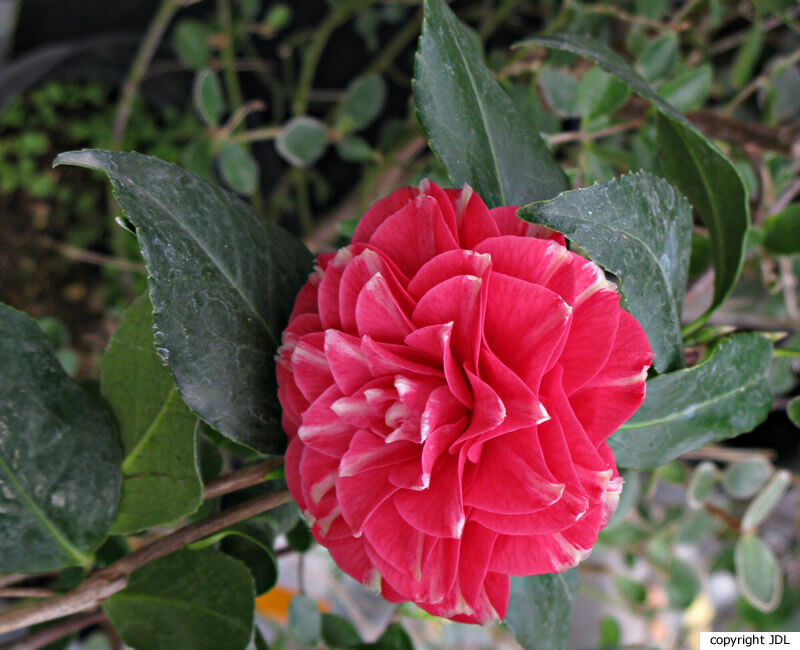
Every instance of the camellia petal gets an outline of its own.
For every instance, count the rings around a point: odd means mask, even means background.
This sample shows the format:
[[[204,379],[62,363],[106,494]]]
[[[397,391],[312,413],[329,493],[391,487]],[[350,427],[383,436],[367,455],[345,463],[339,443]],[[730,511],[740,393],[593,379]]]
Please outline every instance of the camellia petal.
[[[378,588],[389,602],[414,601],[427,612],[462,622],[481,623],[505,616],[509,594],[509,576],[565,571],[585,558],[616,507],[622,485],[606,438],[640,406],[652,353],[641,326],[619,306],[619,295],[598,266],[567,249],[563,235],[516,219],[513,205],[489,210],[471,187],[447,191],[425,180],[416,188],[402,188],[379,202],[361,218],[349,247],[322,255],[297,300],[275,361],[284,426],[290,441],[284,463],[288,487],[301,509],[313,520],[312,533],[344,571],[358,581]]]

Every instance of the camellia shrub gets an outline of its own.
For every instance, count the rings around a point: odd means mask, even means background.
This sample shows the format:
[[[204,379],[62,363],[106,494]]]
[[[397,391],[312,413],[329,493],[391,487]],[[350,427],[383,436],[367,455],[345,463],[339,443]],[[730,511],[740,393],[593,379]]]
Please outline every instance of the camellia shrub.
[[[276,584],[275,539],[284,536],[289,548],[303,550],[315,539],[345,573],[393,603],[412,602],[430,614],[473,625],[504,621],[525,648],[567,647],[578,566],[590,553],[627,492],[622,470],[651,470],[707,445],[751,430],[766,418],[773,400],[766,379],[774,348],[768,336],[705,326],[738,282],[750,210],[744,181],[728,157],[617,53],[589,37],[552,32],[520,44],[584,57],[624,101],[634,92],[653,114],[661,175],[638,170],[570,192],[568,179],[532,122],[524,117],[485,65],[479,43],[442,0],[425,0],[413,90],[418,121],[451,182],[396,187],[361,216],[346,246],[314,257],[304,243],[225,189],[175,165],[138,153],[91,149],[61,153],[54,163],[104,171],[147,265],[148,291],[128,307],[103,356],[98,392],[67,377],[37,323],[12,307],[0,306],[0,586],[58,573],[59,588],[42,599],[0,611],[0,638],[50,642],[103,620],[132,648],[238,649],[267,646],[254,624],[255,598]],[[764,475],[752,491],[734,471],[722,477],[726,487],[744,498],[761,491],[738,525],[735,564],[749,601],[771,612],[782,596],[776,560],[756,529],[788,487],[789,473],[764,470],[764,461],[741,476]],[[351,625],[298,594],[288,610],[295,641],[313,646],[402,648],[411,644],[401,625],[392,622],[375,644],[365,644]],[[714,293],[707,310],[688,324],[682,321],[692,243],[693,209],[708,233]],[[314,123],[300,117],[275,143],[282,155],[300,164]],[[718,479],[716,466],[705,463],[691,477],[691,503],[702,504]],[[219,474],[220,450],[233,450],[241,462]],[[663,563],[679,576],[686,565],[670,557]],[[215,93],[208,76],[194,90]],[[674,596],[687,607],[697,592]],[[686,368],[688,346],[700,357]]]

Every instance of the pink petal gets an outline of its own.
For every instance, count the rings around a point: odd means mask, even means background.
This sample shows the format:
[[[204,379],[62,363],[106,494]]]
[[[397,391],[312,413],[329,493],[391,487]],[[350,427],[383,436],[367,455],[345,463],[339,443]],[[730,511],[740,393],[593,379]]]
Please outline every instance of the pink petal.
[[[388,217],[376,230],[369,239],[370,244],[390,257],[408,277],[412,277],[423,264],[435,256],[447,250],[459,248],[443,217],[438,202],[429,196],[420,195],[415,201],[404,206],[394,214]]]
[[[454,207],[453,193],[459,191],[450,189],[441,189],[436,183],[424,178],[420,184],[420,191],[424,194],[436,200],[446,225],[455,240],[458,240],[458,229]]]
[[[461,539],[437,539],[433,544],[424,562],[422,572],[423,580],[427,588],[424,601],[435,603],[443,601],[452,588],[457,578],[461,550]]]
[[[503,514],[517,514],[532,513],[547,507],[561,499],[565,486],[540,473],[542,466],[541,460],[534,457],[524,448],[519,448],[503,438],[485,443],[480,463],[468,465],[464,480],[464,504],[492,512]],[[503,478],[513,476],[514,480],[510,481]],[[533,445],[528,445],[528,449],[534,449]]]
[[[430,549],[430,538],[408,524],[399,514],[392,500],[383,502],[375,511],[364,529],[364,536],[367,542],[366,550],[383,577],[391,573],[391,569],[416,582],[422,581],[422,565]],[[396,588],[400,587],[395,579],[390,580]],[[421,592],[420,588],[416,586],[415,591]],[[401,589],[401,594],[406,590]]]
[[[444,387],[443,382],[441,378],[424,375],[415,375],[405,376],[399,375],[395,378],[394,385],[401,401],[408,409],[411,413],[418,414],[422,414],[425,409],[429,398],[434,390]]]
[[[463,275],[448,279],[432,288],[419,300],[411,318],[417,327],[454,322],[451,341],[453,351],[457,359],[462,362],[468,362],[474,366],[477,360],[479,346],[482,334],[482,280],[475,276]]]
[[[324,544],[339,568],[362,584],[372,584],[377,577],[377,571],[364,550],[364,542],[360,539],[355,539],[351,537],[338,540],[325,540]]]
[[[318,452],[311,448],[306,447],[302,455],[299,469],[302,480],[303,498],[310,513],[317,519],[324,517],[328,510],[322,511],[317,508],[324,498],[333,489],[338,477],[338,461],[330,456]]]
[[[294,499],[301,511],[307,510],[303,497],[302,486],[302,481],[300,473],[300,464],[304,451],[305,446],[299,437],[295,437],[290,442],[287,448],[284,459],[284,471],[288,488]]]
[[[354,535],[359,536],[382,504],[397,491],[397,487],[388,482],[384,468],[363,471],[353,476],[340,477],[336,485],[336,492],[344,519],[353,531]]]
[[[476,246],[476,251],[491,255],[493,271],[505,274],[549,289],[562,297],[565,302],[572,305],[575,295],[575,281],[574,258],[582,259],[555,242],[532,238],[504,236],[485,240]]]
[[[645,381],[652,356],[649,344],[641,327],[627,312],[621,311],[617,334],[609,360],[601,371],[584,387],[571,395],[569,399],[575,414],[582,424],[592,442],[596,445],[605,440],[638,409],[645,397]]]
[[[458,580],[461,591],[467,603],[474,603],[479,599],[484,583],[497,533],[469,520],[466,525],[461,543],[461,552],[458,570]]]
[[[352,237],[352,242],[367,242],[378,227],[390,216],[415,199],[419,192],[418,188],[408,187],[402,187],[376,203],[361,217]]]
[[[345,395],[350,395],[372,379],[368,364],[361,350],[361,339],[333,329],[328,329],[324,335],[324,353],[331,373],[336,384]]]
[[[436,256],[425,263],[413,277],[407,288],[409,293],[415,300],[419,300],[423,295],[436,285],[450,278],[458,276],[469,275],[481,278],[485,276],[491,268],[492,262],[491,257],[486,254],[477,253],[473,250],[453,249]]]
[[[491,275],[484,329],[487,344],[500,360],[517,373],[532,390],[536,391],[550,359],[561,349],[569,328],[571,309],[558,295],[549,290],[494,271]]]
[[[472,249],[480,242],[487,238],[500,236],[500,231],[496,222],[491,216],[484,202],[473,190],[469,185],[465,185],[454,204],[457,221],[459,225],[459,244],[466,249]]]
[[[342,397],[341,391],[333,384],[303,413],[302,424],[298,430],[298,435],[306,445],[336,458],[340,458],[348,448],[353,432],[353,428],[341,419],[332,411],[331,407],[336,400]]]
[[[414,459],[418,461],[419,455],[418,446],[411,443],[403,442],[388,444],[379,436],[367,431],[359,430],[354,436],[347,451],[343,456],[338,465],[339,476],[344,477],[354,476],[361,472],[388,467]]]
[[[621,310],[619,306],[619,295],[615,292],[600,289],[574,308],[571,329],[559,361],[563,368],[562,384],[567,396],[587,383],[605,366],[614,344]]]
[[[565,539],[562,532],[548,535],[519,536],[499,535],[494,547],[490,570],[501,574],[522,576],[549,573],[560,573],[576,565],[587,557],[591,550],[575,546]]]
[[[420,492],[408,490],[401,490],[394,496],[394,502],[401,517],[416,529],[433,536],[442,537],[457,538],[461,536],[465,523],[465,518],[461,493],[461,479],[458,472],[458,459],[449,456],[441,458],[432,471],[429,488]]]
[[[290,440],[294,438],[301,423],[301,413],[308,407],[309,403],[297,387],[291,372],[287,367],[290,362],[283,361],[279,358],[276,367],[276,373],[278,384],[278,397],[282,407],[282,427]]]
[[[360,293],[356,305],[356,323],[359,336],[368,336],[378,340],[399,343],[413,330],[413,326],[394,297],[385,278],[380,272],[369,280]]]
[[[321,331],[310,334],[306,334],[298,341],[291,358],[291,363],[294,380],[307,401],[312,402],[332,384],[333,380],[323,348],[324,344],[324,335]]]
[[[408,346],[375,341],[368,336],[364,336],[361,342],[361,348],[372,375],[378,377],[389,375],[413,373],[438,377],[442,377],[442,370],[427,364],[425,356],[420,354]]]
[[[502,206],[490,210],[490,214],[495,220],[499,229],[503,235],[513,235],[525,237],[533,237],[541,239],[555,241],[564,247],[566,243],[562,234],[539,225],[530,223],[518,218],[516,214],[518,207],[514,206]]]
[[[450,448],[458,439],[463,433],[467,425],[467,416],[462,416],[459,420],[451,424],[446,424],[440,425],[433,429],[428,436],[423,448],[422,455],[422,480],[424,485],[428,485],[435,464],[442,454]]]
[[[406,337],[405,343],[412,348],[432,357],[436,364],[443,367],[447,383],[453,395],[466,407],[472,408],[472,396],[460,366],[453,355],[451,344],[452,339],[453,321],[440,325],[433,325],[419,328]]]
[[[319,314],[323,328],[341,328],[341,322],[339,314],[339,293],[342,277],[346,267],[360,251],[356,247],[351,245],[339,250],[329,263],[326,269],[319,286],[317,299]]]

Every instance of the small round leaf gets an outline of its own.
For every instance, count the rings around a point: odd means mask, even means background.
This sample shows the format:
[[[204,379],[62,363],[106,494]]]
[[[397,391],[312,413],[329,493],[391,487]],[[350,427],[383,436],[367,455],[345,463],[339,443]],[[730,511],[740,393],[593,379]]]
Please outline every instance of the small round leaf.
[[[710,462],[703,462],[697,466],[691,477],[687,491],[687,500],[691,508],[699,508],[710,494],[716,482],[718,473],[715,465]]]
[[[289,631],[298,641],[307,646],[315,646],[320,638],[322,627],[322,618],[316,603],[307,596],[300,594],[293,597],[289,605],[288,620]]]
[[[762,611],[767,612],[772,611],[777,605],[780,600],[782,589],[781,571],[777,561],[770,548],[757,536],[750,534],[745,534],[739,540],[736,545],[734,556],[737,580],[744,596],[753,606]]]
[[[222,176],[228,186],[242,195],[250,195],[255,191],[258,184],[258,166],[256,161],[246,149],[240,144],[229,141],[223,144],[220,150],[218,160]]]
[[[195,77],[193,87],[193,101],[196,109],[205,123],[211,126],[218,126],[225,109],[225,103],[220,82],[216,74],[210,70],[203,68]]]
[[[772,511],[782,497],[791,482],[791,473],[786,470],[781,470],[774,474],[770,480],[750,504],[743,515],[741,526],[743,531],[751,531],[760,525]]]
[[[324,124],[317,119],[305,116],[301,116],[293,119],[284,125],[275,141],[275,145],[279,154],[292,165],[300,167],[308,167],[318,160],[325,152],[328,140],[327,131]]]
[[[347,135],[338,142],[336,146],[337,153],[341,159],[350,162],[362,162],[371,159],[373,155],[373,151],[368,142],[359,136],[351,135]]]
[[[369,125],[378,115],[384,107],[387,92],[386,83],[378,74],[370,74],[354,80],[349,86],[345,97],[342,103],[337,121],[337,130],[345,133],[362,129]]]
[[[728,493],[737,498],[748,498],[754,495],[764,484],[772,473],[772,468],[769,462],[763,458],[757,457],[733,463],[727,467],[722,476],[722,483]]]
[[[796,426],[800,428],[800,396],[791,399],[788,403],[786,407],[786,413],[791,422]]]
[[[210,53],[208,38],[208,28],[201,22],[195,19],[184,19],[177,24],[172,35],[172,44],[180,59],[189,66],[198,69],[207,65]]]

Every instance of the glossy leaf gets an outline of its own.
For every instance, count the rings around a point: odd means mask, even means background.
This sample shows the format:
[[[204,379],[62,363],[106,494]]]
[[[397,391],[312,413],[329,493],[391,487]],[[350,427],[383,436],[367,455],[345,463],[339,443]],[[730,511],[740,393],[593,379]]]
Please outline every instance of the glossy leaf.
[[[117,433],[109,413],[101,402],[78,386],[66,375],[41,329],[27,315],[0,304],[0,451],[0,573],[31,573],[71,566],[90,566],[94,552],[106,539],[119,499],[121,477],[119,469],[120,455]]]
[[[432,149],[444,164],[455,186],[470,184],[489,206],[514,205],[550,198],[567,188],[567,180],[537,132],[517,110],[486,67],[476,35],[459,21],[443,0],[425,0],[423,27],[416,58],[414,97],[418,116]]]
[[[337,130],[346,133],[363,129],[371,123],[382,111],[386,100],[387,88],[385,81],[377,74],[369,74],[353,80],[348,87],[345,97],[341,105],[337,120]]]
[[[776,472],[750,504],[743,515],[741,524],[742,530],[747,531],[756,529],[772,512],[792,482],[792,475],[787,469]]]
[[[227,140],[220,149],[218,158],[221,175],[228,186],[240,194],[247,196],[253,194],[258,186],[259,170],[257,162],[243,145]]]
[[[690,206],[681,194],[665,180],[640,171],[606,183],[564,193],[551,200],[527,205],[518,211],[518,217],[541,224],[558,231],[586,251],[593,260],[619,277],[628,308],[644,329],[655,355],[653,365],[660,373],[683,364],[680,319],[688,269],[692,220]]]
[[[210,126],[219,126],[220,120],[225,110],[225,103],[220,82],[216,74],[210,70],[204,69],[196,74],[193,84],[193,102],[196,109],[205,123]]]
[[[291,634],[301,643],[307,646],[315,646],[320,639],[322,627],[322,620],[320,611],[315,601],[306,595],[298,594],[293,597],[289,605],[288,618],[288,627]]]
[[[559,650],[568,648],[571,625],[573,603],[577,586],[577,570],[573,569],[564,573],[536,575],[524,577],[511,577],[511,591],[505,622],[511,629],[518,642],[526,649],[547,650]]]
[[[713,263],[715,271],[713,300],[706,313],[708,314],[721,304],[735,285],[741,266],[746,233],[749,226],[749,214],[745,188],[734,166],[702,133],[657,94],[645,80],[620,56],[605,45],[590,38],[567,34],[553,34],[528,40],[524,43],[565,50],[591,59],[605,70],[623,80],[638,94],[652,101],[658,110],[658,138],[661,166],[666,178],[680,189],[698,211],[710,235]]]
[[[104,354],[101,370],[101,391],[118,422],[124,457],[122,464],[123,480],[121,501],[112,529],[113,534],[131,534],[154,526],[169,524],[195,511],[202,501],[202,484],[198,473],[195,436],[197,418],[180,399],[171,376],[156,353],[153,341],[152,305],[146,295],[140,297],[125,313]]]
[[[301,116],[292,119],[284,125],[275,141],[275,145],[278,152],[283,158],[291,164],[298,167],[308,167],[322,157],[327,147],[328,134],[324,124],[317,119],[305,116]]]
[[[329,647],[336,648],[343,648],[355,646],[361,643],[361,639],[354,625],[346,619],[340,616],[333,614],[323,613],[321,619],[321,635],[323,640]]]
[[[770,548],[758,537],[752,534],[744,534],[737,542],[734,555],[737,581],[744,597],[755,607],[760,610],[766,612],[772,611],[779,603],[782,592],[782,579],[780,566]]]
[[[224,435],[269,454],[282,451],[285,441],[280,419],[273,359],[294,298],[311,268],[311,255],[301,243],[232,195],[169,163],[138,154],[86,150],[59,155],[56,164],[75,164],[108,172],[118,201],[135,227],[150,276],[150,295],[154,308],[156,348],[175,379],[179,391],[186,404]]]
[[[734,334],[717,345],[707,359],[693,367],[652,378],[647,384],[647,395],[642,407],[608,440],[619,466],[649,470],[708,443],[725,439],[750,430],[763,420],[768,414],[772,399],[765,381],[765,377],[771,356],[771,345],[765,338],[753,333]]]
[[[687,498],[689,505],[693,508],[699,508],[705,501],[711,493],[717,481],[718,474],[718,470],[715,464],[711,462],[706,461],[699,464],[695,469],[689,482],[687,490]]]
[[[133,573],[125,589],[112,596],[103,603],[103,610],[127,645],[142,650],[238,650],[246,647],[252,635],[255,601],[252,579],[246,567],[239,561],[213,549],[195,551],[181,550],[151,563]]]
[[[730,464],[722,474],[722,483],[729,494],[740,499],[752,497],[760,489],[769,478],[772,473],[772,467],[766,459],[758,457],[747,459]]]

